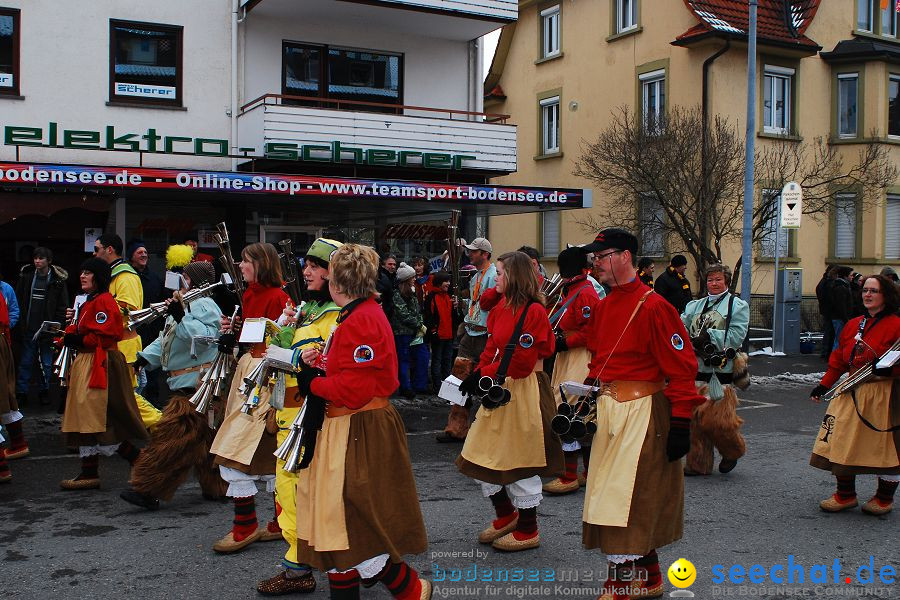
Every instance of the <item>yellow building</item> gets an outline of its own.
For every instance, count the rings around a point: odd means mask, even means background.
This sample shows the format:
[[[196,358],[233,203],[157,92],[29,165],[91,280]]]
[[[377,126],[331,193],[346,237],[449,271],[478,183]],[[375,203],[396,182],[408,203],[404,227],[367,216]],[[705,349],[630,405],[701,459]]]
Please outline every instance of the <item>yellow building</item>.
[[[504,27],[486,84],[486,110],[510,114],[518,127],[518,171],[496,181],[505,184],[592,187],[591,182],[572,175],[584,142],[592,142],[609,123],[613,110],[626,105],[639,116],[670,108],[702,106],[705,70],[708,114],[725,116],[733,123],[742,141],[746,125],[747,55],[747,0],[520,0],[519,22]],[[868,144],[882,144],[892,165],[900,165],[900,41],[896,0],[759,0],[756,150],[771,144],[826,138],[850,166]],[[852,194],[834,198],[835,207],[820,223],[805,217],[801,229],[782,237],[784,262],[804,269],[804,295],[811,296],[827,261],[847,264],[863,274],[900,263],[900,181],[885,190],[877,190],[875,204],[864,207]],[[566,243],[584,243],[593,237],[582,225],[586,210],[492,217],[489,232],[495,248],[502,253],[524,244],[539,248],[550,271],[555,270],[555,256]],[[772,294],[774,235],[754,247],[753,294]],[[658,275],[670,254],[681,250],[677,239],[660,239],[644,220],[638,226],[644,253],[656,256]],[[741,253],[738,239],[723,248],[723,261],[733,266]],[[609,199],[594,186],[594,216]],[[695,265],[689,266],[693,284],[697,275]],[[791,7],[791,18],[784,18],[785,6]]]

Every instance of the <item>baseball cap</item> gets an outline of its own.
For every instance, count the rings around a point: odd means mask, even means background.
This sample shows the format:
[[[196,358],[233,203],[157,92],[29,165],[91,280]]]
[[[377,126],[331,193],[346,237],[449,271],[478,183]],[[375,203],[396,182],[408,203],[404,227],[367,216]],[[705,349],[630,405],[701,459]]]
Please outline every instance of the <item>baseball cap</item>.
[[[609,249],[628,250],[633,254],[637,254],[638,248],[638,242],[636,237],[628,231],[617,228],[607,228],[598,233],[593,242],[581,247],[584,252],[598,252]]]
[[[493,252],[491,243],[487,239],[482,237],[479,237],[474,239],[471,243],[464,246],[466,248],[470,250],[479,250],[491,253]]]

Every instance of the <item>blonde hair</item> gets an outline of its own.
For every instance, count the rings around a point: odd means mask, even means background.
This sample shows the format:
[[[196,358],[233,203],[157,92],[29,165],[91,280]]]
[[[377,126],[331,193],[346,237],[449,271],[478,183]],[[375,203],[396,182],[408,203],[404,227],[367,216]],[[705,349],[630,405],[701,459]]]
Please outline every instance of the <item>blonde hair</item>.
[[[375,287],[380,260],[378,255],[372,247],[356,244],[345,244],[332,253],[330,264],[330,279],[340,293],[354,299],[371,297],[376,291]]]
[[[508,305],[514,308],[518,308],[533,302],[544,304],[543,298],[539,289],[537,277],[530,257],[523,252],[515,251],[500,256],[497,260],[503,263],[505,282],[504,296]]]
[[[264,242],[258,242],[249,245],[244,248],[241,255],[244,260],[250,261],[254,264],[256,280],[260,285],[267,287],[274,287],[281,288],[284,282],[282,274],[281,263],[276,249],[272,244]]]

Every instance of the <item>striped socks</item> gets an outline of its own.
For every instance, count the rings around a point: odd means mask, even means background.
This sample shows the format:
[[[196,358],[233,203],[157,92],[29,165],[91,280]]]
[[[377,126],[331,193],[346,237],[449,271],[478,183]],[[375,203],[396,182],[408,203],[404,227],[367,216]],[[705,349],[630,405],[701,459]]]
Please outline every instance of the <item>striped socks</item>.
[[[837,489],[835,496],[838,501],[844,504],[855,500],[857,496],[855,488],[855,476],[836,476],[837,484]]]
[[[656,550],[652,550],[650,553],[636,560],[634,564],[636,569],[644,569],[647,573],[646,583],[647,587],[653,587],[661,583],[661,574],[658,556]],[[639,576],[643,580],[643,573]]]
[[[24,437],[23,428],[23,420],[19,418],[19,420],[5,425],[10,437],[9,442],[9,450],[11,453],[20,451],[28,447],[27,443]]]
[[[246,497],[236,497],[233,499],[234,503],[234,516],[232,533],[235,541],[239,542],[255,532],[258,527],[258,523],[256,514],[254,496],[248,496]]]
[[[378,578],[388,589],[391,594],[396,598],[400,600],[419,600],[422,590],[422,585],[417,572],[405,562],[399,563],[388,563]]]
[[[330,600],[358,600],[360,597],[360,575],[355,569],[342,573],[327,572],[330,590]]]
[[[573,451],[564,451],[564,460],[565,470],[564,475],[560,477],[560,481],[565,484],[571,483],[577,479],[577,469],[579,450]]]
[[[519,509],[519,520],[516,529],[513,533],[513,537],[518,541],[522,541],[536,537],[538,533],[536,513],[537,507]]]
[[[889,506],[893,503],[894,495],[900,482],[896,481],[888,481],[879,477],[877,490],[875,495],[875,499],[878,504],[883,507]]]
[[[12,478],[11,472],[6,459],[6,450],[0,446],[0,482],[8,481]]]
[[[498,492],[489,497],[495,510],[497,518],[492,523],[494,529],[501,529],[514,520],[517,516],[516,510],[506,492],[504,487]]]
[[[92,479],[99,479],[99,455],[93,455],[91,456],[86,456],[81,458],[81,472],[76,478],[76,480]]]

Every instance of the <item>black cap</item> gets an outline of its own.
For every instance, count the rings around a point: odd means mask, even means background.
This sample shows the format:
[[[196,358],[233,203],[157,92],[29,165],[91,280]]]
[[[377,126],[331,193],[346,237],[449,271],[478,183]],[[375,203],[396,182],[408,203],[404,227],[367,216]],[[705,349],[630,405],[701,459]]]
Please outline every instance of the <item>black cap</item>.
[[[599,232],[593,242],[582,247],[582,250],[586,252],[598,252],[609,249],[626,250],[630,251],[632,255],[636,255],[638,251],[638,242],[636,237],[628,231],[618,228],[608,228]]]
[[[685,256],[680,254],[677,254],[672,257],[670,261],[670,266],[677,267],[687,265],[687,260]]]
[[[560,252],[557,258],[557,263],[559,270],[560,276],[567,278],[578,276],[587,265],[586,258],[587,254],[582,247],[573,246],[565,249]]]

